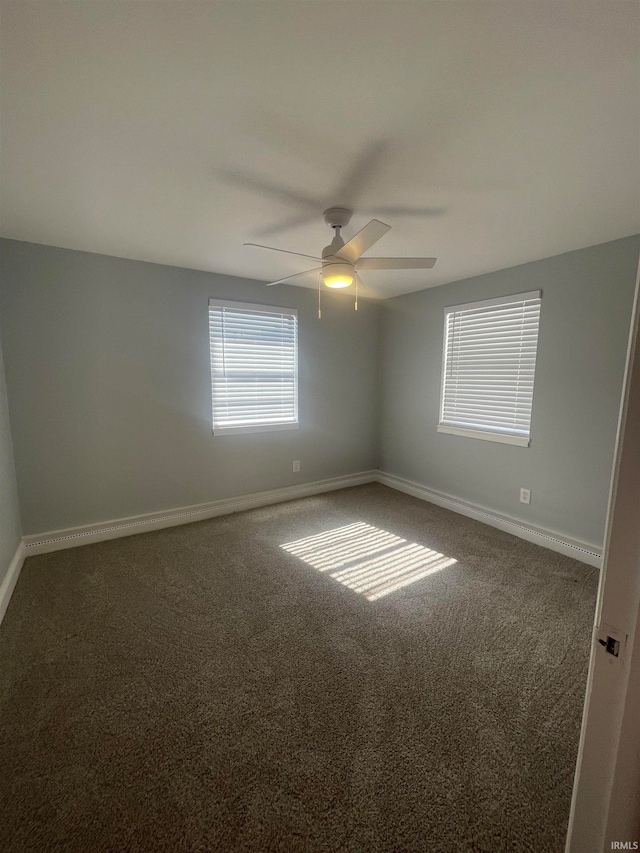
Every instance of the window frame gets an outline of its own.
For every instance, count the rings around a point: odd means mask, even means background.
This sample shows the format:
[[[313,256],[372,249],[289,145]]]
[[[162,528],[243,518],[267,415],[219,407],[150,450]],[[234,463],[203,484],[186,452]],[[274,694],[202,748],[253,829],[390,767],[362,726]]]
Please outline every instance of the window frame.
[[[445,307],[444,314],[443,353],[440,386],[440,404],[437,431],[441,433],[529,448],[531,439],[531,421],[529,425],[529,432],[527,436],[520,436],[496,431],[488,428],[482,429],[465,428],[443,423],[445,396],[445,381],[447,365],[448,331],[448,316],[452,313],[492,306],[506,305],[534,299],[540,300],[540,313],[541,311],[542,290],[521,293],[482,300]],[[534,366],[534,380],[531,397],[533,406],[533,397],[535,389],[535,376],[537,365],[537,350],[539,339],[540,320],[538,326],[536,338],[536,356]]]
[[[209,298],[207,310],[211,407],[212,436],[272,432],[299,429],[299,350],[298,343],[299,321],[297,309],[274,305],[268,305],[215,298]],[[210,312],[212,307],[216,308],[246,311],[265,314],[278,315],[288,314],[295,318],[295,352],[294,397],[295,420],[282,423],[271,423],[267,422],[236,426],[215,426],[215,419],[213,389],[214,384],[213,365],[211,356],[212,340],[210,325]]]

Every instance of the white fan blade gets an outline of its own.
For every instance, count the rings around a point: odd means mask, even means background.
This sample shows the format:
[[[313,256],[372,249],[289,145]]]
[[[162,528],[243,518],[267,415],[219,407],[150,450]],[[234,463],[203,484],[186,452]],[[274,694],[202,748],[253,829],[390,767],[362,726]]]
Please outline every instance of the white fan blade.
[[[267,283],[266,287],[267,286],[271,286],[285,282],[296,277],[308,274],[319,271],[323,268],[321,266],[320,268],[316,268],[297,273],[280,279],[279,280]]]
[[[242,245],[247,246],[256,247],[289,254],[309,258],[317,261],[321,261],[322,259],[318,257],[305,254],[263,245],[259,244],[251,243],[245,243]]]
[[[385,224],[378,220],[373,219],[343,246],[335,255],[353,263],[366,251],[383,236],[387,233],[391,226]]]
[[[362,270],[408,269],[428,269],[434,266],[436,262],[437,258],[376,258],[368,257],[366,258],[360,258],[355,264],[357,269]]]

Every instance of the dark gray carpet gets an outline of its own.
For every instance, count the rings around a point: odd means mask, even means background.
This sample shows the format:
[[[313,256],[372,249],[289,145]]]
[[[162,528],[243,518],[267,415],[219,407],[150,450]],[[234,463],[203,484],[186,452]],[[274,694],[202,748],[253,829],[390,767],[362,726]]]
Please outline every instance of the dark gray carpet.
[[[578,739],[597,581],[594,569],[458,515],[374,484],[162,531],[28,558],[0,633],[0,797],[3,851],[360,851],[552,853],[563,850]],[[345,539],[326,532],[359,522],[389,532],[407,543],[381,537],[377,555],[391,554],[394,570],[386,570],[361,547],[359,555],[345,552]],[[413,543],[458,561],[371,602],[363,592],[389,590],[388,577],[404,579],[429,556]],[[294,546],[306,559],[331,566],[324,573],[279,546],[322,533],[321,543]],[[328,575],[354,568],[350,578],[374,578],[350,589]],[[409,570],[396,557],[409,553]]]

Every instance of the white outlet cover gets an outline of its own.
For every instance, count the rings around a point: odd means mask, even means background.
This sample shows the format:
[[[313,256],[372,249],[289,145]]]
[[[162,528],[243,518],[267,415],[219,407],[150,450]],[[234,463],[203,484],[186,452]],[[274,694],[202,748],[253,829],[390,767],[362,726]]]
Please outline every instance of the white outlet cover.
[[[520,502],[527,504],[530,504],[531,498],[531,490],[529,489],[521,488],[520,493]]]

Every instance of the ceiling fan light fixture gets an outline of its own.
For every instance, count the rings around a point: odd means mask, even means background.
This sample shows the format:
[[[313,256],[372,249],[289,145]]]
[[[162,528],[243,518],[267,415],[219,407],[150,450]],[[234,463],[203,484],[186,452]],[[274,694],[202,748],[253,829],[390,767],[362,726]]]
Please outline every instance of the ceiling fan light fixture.
[[[322,273],[322,278],[325,285],[330,288],[336,289],[349,287],[354,282],[354,268],[352,264],[346,263],[328,263],[323,266]]]
[[[356,270],[384,270],[431,269],[436,262],[436,258],[363,257],[363,254],[390,230],[390,226],[374,218],[345,244],[339,230],[347,224],[352,212],[344,208],[329,208],[324,215],[325,220],[335,231],[335,236],[331,243],[323,249],[320,257],[253,243],[245,243],[245,245],[308,258],[320,262],[322,266],[289,275],[274,281],[268,282],[266,287],[285,283],[290,284],[296,277],[321,272],[318,281],[319,295],[323,284],[331,289],[341,289],[356,285],[356,311],[359,274]]]

